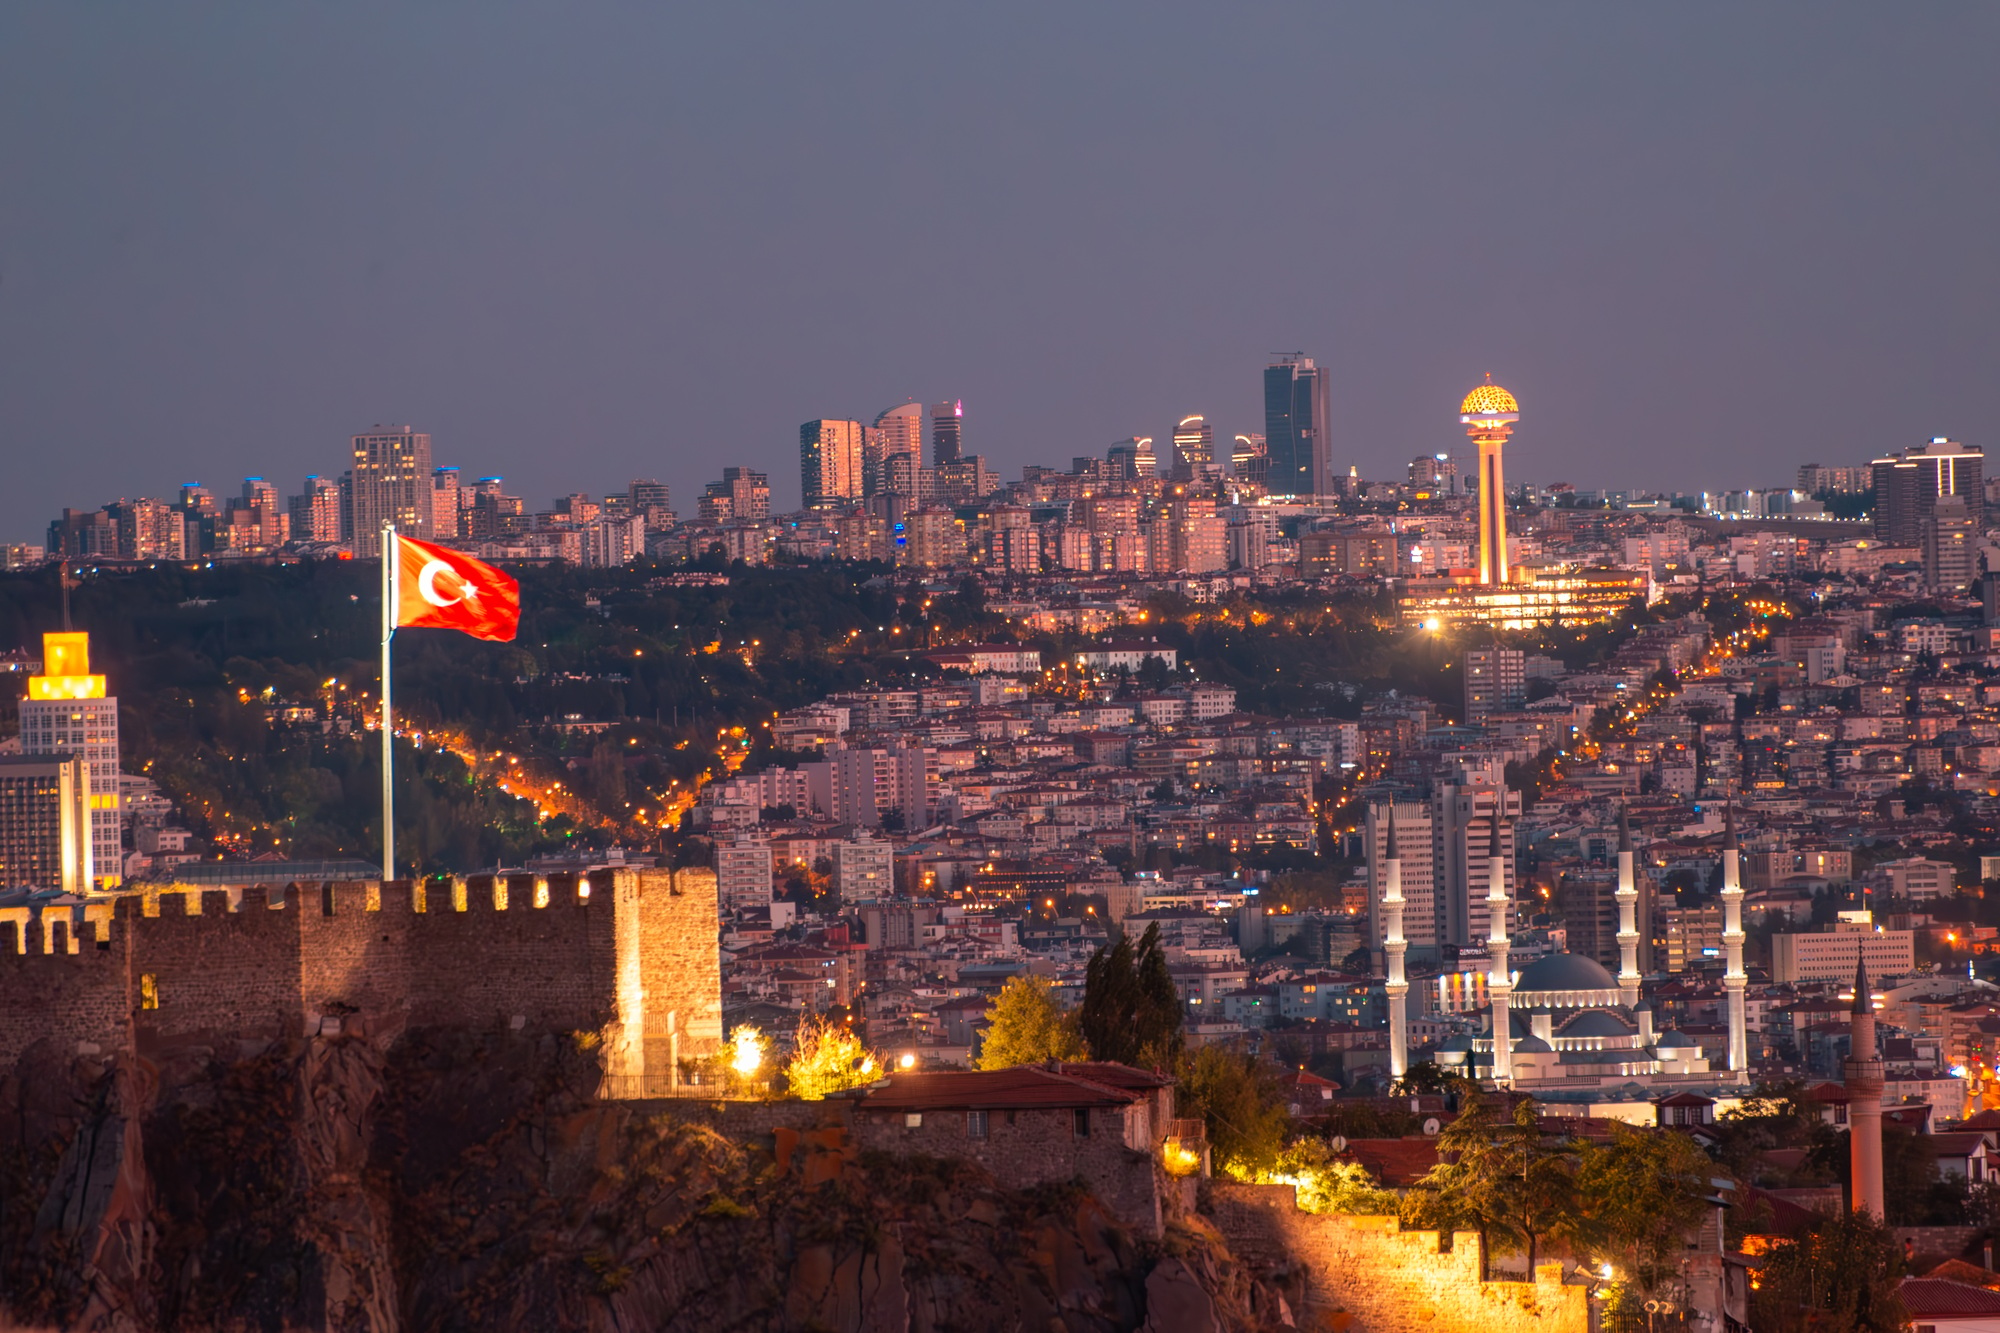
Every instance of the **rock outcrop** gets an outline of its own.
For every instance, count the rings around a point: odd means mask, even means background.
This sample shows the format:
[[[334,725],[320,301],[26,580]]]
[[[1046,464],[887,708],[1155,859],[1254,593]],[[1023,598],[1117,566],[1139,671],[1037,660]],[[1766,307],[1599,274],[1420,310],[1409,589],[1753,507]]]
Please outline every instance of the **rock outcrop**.
[[[140,1065],[35,1048],[0,1079],[0,1325],[132,1333],[173,1330],[521,1330],[853,1330],[857,1333],[997,1329],[1203,1333],[1288,1327],[1300,1294],[1253,1280],[1200,1218],[1182,1217],[1157,1241],[1133,1234],[1078,1185],[1009,1191],[967,1163],[844,1152],[831,1170],[775,1149],[785,1135],[727,1136],[692,1107],[599,1100],[592,1039],[411,1031],[376,1039],[349,1023],[340,1033],[284,1043],[183,1045]]]

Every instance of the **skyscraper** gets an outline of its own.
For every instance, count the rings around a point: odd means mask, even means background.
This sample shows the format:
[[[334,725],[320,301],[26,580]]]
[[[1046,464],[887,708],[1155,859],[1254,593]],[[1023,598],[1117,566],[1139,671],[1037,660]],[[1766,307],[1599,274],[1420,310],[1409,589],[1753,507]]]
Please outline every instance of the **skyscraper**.
[[[461,483],[460,470],[455,467],[439,467],[433,470],[431,481],[431,535],[441,540],[451,540],[460,536]]]
[[[1264,371],[1267,472],[1266,486],[1274,494],[1306,495],[1327,493],[1330,489],[1330,440],[1328,436],[1330,394],[1327,372],[1302,354],[1286,354]]]
[[[1976,528],[1983,523],[1983,451],[1936,436],[1925,446],[1904,450],[1871,462],[1875,495],[1875,533],[1881,541],[1894,546],[1919,546],[1923,540],[1924,526],[1940,496],[1961,495]]]
[[[1184,417],[1176,425],[1172,433],[1173,463],[1173,480],[1197,480],[1203,476],[1213,460],[1213,428],[1202,415],[1196,414]]]
[[[1107,460],[1111,473],[1118,478],[1132,480],[1151,478],[1158,474],[1153,438],[1136,436],[1112,445],[1107,449]]]
[[[85,894],[92,886],[93,865],[87,762],[67,754],[43,755],[0,755],[0,884],[55,889],[71,894]]]
[[[800,450],[803,506],[808,508],[822,507],[844,499],[861,499],[863,491],[863,429],[859,421],[819,419],[803,423],[800,429]]]
[[[352,437],[353,467],[351,474],[351,528],[355,555],[366,558],[380,556],[380,533],[384,524],[393,522],[400,533],[421,538],[431,536],[431,489],[433,473],[430,436],[407,425],[400,427],[376,426]]]
[[[866,434],[864,442],[864,493],[871,496],[889,490],[887,459],[906,455],[911,458],[910,468],[921,467],[925,409],[912,401],[887,409],[879,414]]]
[[[43,673],[29,678],[27,697],[19,703],[21,753],[31,756],[72,756],[83,761],[90,832],[90,853],[95,881],[106,887],[118,885],[122,877],[119,738],[117,698],[107,696],[105,676],[90,674],[87,632],[45,632]]]
[[[1976,549],[1979,533],[1966,497],[1961,495],[1935,496],[1929,514],[1922,522],[1922,546],[1925,584],[1933,590],[1949,593],[1962,593],[1977,573]]]
[[[308,542],[336,542],[342,539],[340,486],[333,479],[316,475],[307,475],[301,494],[290,498],[291,533],[294,540]]]
[[[1510,582],[1510,568],[1506,547],[1505,491],[1502,450],[1519,415],[1518,402],[1507,390],[1493,383],[1489,373],[1485,384],[1476,387],[1461,403],[1461,423],[1478,450],[1479,482],[1479,583],[1496,587]]]
[[[962,402],[957,400],[933,404],[930,410],[933,457],[933,467],[956,461],[961,457],[963,413]]]
[[[1268,460],[1265,435],[1257,433],[1235,435],[1231,461],[1233,475],[1244,482],[1260,486],[1267,485]]]

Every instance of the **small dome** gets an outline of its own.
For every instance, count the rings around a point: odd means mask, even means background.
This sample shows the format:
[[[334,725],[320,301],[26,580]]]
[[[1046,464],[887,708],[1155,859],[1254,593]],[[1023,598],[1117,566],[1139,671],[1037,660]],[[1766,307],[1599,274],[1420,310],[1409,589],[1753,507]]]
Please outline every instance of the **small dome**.
[[[1447,1038],[1436,1048],[1441,1052],[1471,1052],[1474,1048],[1473,1040],[1470,1036],[1460,1033]]]
[[[1514,396],[1502,387],[1493,383],[1489,373],[1485,383],[1477,387],[1462,400],[1461,411],[1462,416],[1507,414],[1518,415],[1520,406]]]
[[[1659,1037],[1655,1043],[1656,1049],[1669,1049],[1692,1048],[1698,1045],[1684,1034],[1677,1030],[1668,1030]]]
[[[1566,1038],[1630,1038],[1634,1031],[1614,1014],[1602,1009],[1583,1012],[1573,1019],[1558,1034]]]
[[[1513,1052],[1518,1055],[1530,1055],[1549,1054],[1553,1053],[1553,1048],[1548,1042],[1537,1036],[1530,1035],[1514,1045]]]
[[[1565,952],[1546,955],[1523,969],[1515,983],[1515,994],[1530,993],[1576,991],[1616,991],[1616,979],[1596,961],[1580,955]]]

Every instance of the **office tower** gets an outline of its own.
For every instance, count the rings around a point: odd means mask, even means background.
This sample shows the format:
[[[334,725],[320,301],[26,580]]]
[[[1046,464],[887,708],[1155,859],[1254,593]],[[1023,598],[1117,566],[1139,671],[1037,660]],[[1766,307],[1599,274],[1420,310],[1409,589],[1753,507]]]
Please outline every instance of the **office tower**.
[[[1330,391],[1327,371],[1302,354],[1288,354],[1264,370],[1264,389],[1268,488],[1273,494],[1306,495],[1327,493],[1330,485]]]
[[[1502,585],[1510,582],[1510,567],[1506,548],[1505,489],[1501,452],[1519,415],[1518,401],[1507,390],[1493,383],[1489,373],[1485,384],[1477,387],[1462,400],[1460,421],[1479,452],[1479,582],[1483,585]]]
[[[214,529],[213,549],[234,551],[273,550],[289,541],[289,512],[281,503],[276,487],[261,477],[245,478],[241,496],[230,499]]]
[[[431,480],[433,472],[430,436],[407,425],[392,428],[379,425],[352,437],[353,463],[351,474],[351,533],[355,554],[366,559],[380,556],[382,527],[393,522],[401,534],[425,539],[431,535]]]
[[[93,854],[86,761],[68,754],[0,755],[0,886],[57,889],[68,894],[84,894],[92,888]]]
[[[118,554],[136,560],[179,560],[185,555],[185,523],[182,515],[163,501],[142,498],[133,501],[120,500],[106,507],[105,512],[111,516],[117,530],[116,543]]]
[[[454,467],[439,467],[434,469],[431,478],[431,535],[438,540],[450,540],[463,536],[460,525],[461,493],[460,469]]]
[[[29,677],[27,697],[19,703],[21,753],[32,756],[72,756],[83,761],[94,881],[100,886],[115,887],[122,877],[119,741],[117,699],[107,695],[105,676],[90,674],[87,632],[45,632],[43,674]]]
[[[1398,867],[1397,883],[1403,902],[1402,912],[1394,913],[1414,962],[1435,963],[1440,959],[1431,805],[1423,800],[1368,804],[1364,830],[1364,846],[1368,865],[1370,914],[1367,940],[1371,947],[1384,947],[1389,939],[1390,914],[1384,910],[1389,884],[1389,869],[1392,862]]]
[[[1153,438],[1136,436],[1110,445],[1106,453],[1107,468],[1113,478],[1123,480],[1139,480],[1153,477],[1158,473]]]
[[[190,558],[213,551],[215,547],[215,528],[220,515],[220,508],[209,490],[197,483],[183,483],[175,506],[183,516],[185,553]]]
[[[932,465],[936,467],[957,461],[962,455],[963,402],[955,400],[931,405]]]
[[[305,479],[301,494],[291,498],[289,502],[291,535],[294,541],[313,542],[337,542],[341,540],[340,487],[333,479],[309,474]]]
[[[1182,481],[1195,480],[1203,477],[1213,460],[1213,429],[1204,417],[1198,414],[1184,417],[1176,425],[1171,436],[1173,453],[1172,479]]]
[[[911,401],[881,412],[867,433],[864,443],[864,493],[870,495],[892,490],[888,479],[889,459],[907,455],[912,460],[908,466],[911,470],[921,466],[925,409],[920,404]]]
[[[951,503],[965,503],[978,500],[1000,489],[999,475],[986,465],[985,457],[976,455],[964,455],[935,469],[935,484],[941,498]]]
[[[887,456],[884,461],[881,482],[881,493],[913,500],[934,499],[936,470],[921,467],[921,454],[895,453]]]
[[[1515,895],[1513,825],[1521,810],[1520,792],[1479,784],[1464,785],[1441,783],[1433,791],[1430,814],[1434,865],[1436,936],[1443,945],[1475,946],[1484,942],[1489,887],[1486,872],[1496,807],[1499,813],[1505,855],[1506,893],[1511,900]]]
[[[1932,590],[1949,593],[1961,593],[1972,581],[1976,573],[1976,548],[1979,532],[1966,497],[1959,495],[1938,496],[1922,524],[1922,546],[1925,583]]]
[[[118,551],[117,525],[112,515],[105,510],[82,511],[65,508],[61,517],[51,523],[47,536],[47,548],[52,558],[116,558]]]
[[[803,424],[800,429],[800,451],[803,507],[823,507],[842,499],[862,498],[862,425],[856,420],[816,419]]]
[[[1890,545],[1915,547],[1922,543],[1925,522],[1940,496],[1962,496],[1976,528],[1983,522],[1983,451],[1937,436],[1926,445],[1874,460],[1871,464],[1875,497],[1874,521],[1877,538]]]
[[[1238,434],[1234,439],[1231,462],[1233,476],[1252,485],[1263,486],[1267,484],[1268,461],[1265,436],[1261,434]]]
[[[526,529],[525,505],[521,498],[504,494],[504,479],[500,477],[487,477],[476,480],[469,498],[463,506],[461,514],[461,535],[474,540],[487,540]]]
[[[1489,648],[1467,650],[1464,660],[1465,720],[1471,726],[1493,712],[1517,711],[1526,705],[1526,652],[1494,646]]]

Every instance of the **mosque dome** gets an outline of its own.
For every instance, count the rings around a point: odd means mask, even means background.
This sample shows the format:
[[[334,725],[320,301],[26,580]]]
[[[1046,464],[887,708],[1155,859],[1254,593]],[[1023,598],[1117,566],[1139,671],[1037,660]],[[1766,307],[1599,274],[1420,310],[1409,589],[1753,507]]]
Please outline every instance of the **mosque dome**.
[[[1676,1049],[1693,1048],[1698,1044],[1677,1030],[1670,1029],[1659,1037],[1655,1043],[1655,1049]]]
[[[1515,982],[1515,992],[1547,992],[1617,990],[1617,982],[1610,973],[1593,959],[1572,953],[1563,952],[1545,955],[1522,970]]]
[[[1613,1013],[1601,1009],[1582,1012],[1563,1028],[1560,1035],[1566,1038],[1630,1038],[1634,1031]]]
[[[1514,396],[1501,386],[1494,384],[1489,373],[1485,383],[1477,387],[1463,399],[1461,406],[1461,416],[1490,415],[1519,415],[1519,405]]]
[[[1514,1044],[1512,1048],[1513,1053],[1519,1055],[1530,1055],[1549,1054],[1553,1052],[1553,1047],[1546,1041],[1538,1036],[1530,1035]]]

